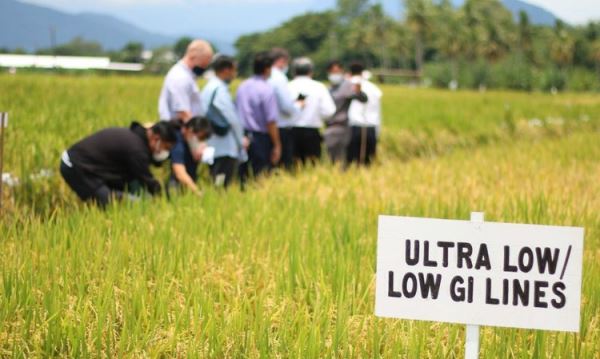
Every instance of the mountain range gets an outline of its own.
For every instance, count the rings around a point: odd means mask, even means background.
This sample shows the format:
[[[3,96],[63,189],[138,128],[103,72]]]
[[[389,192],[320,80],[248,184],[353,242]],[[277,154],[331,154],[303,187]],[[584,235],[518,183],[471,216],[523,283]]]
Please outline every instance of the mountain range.
[[[169,6],[156,2],[144,5],[132,5],[119,11],[101,12],[100,7],[97,11],[74,13],[15,0],[0,0],[0,47],[12,49],[21,48],[30,51],[68,42],[77,36],[99,42],[106,49],[117,49],[123,47],[127,42],[136,41],[144,43],[147,48],[173,43],[177,38],[184,35],[201,37],[211,40],[223,52],[233,52],[233,44],[239,36],[247,33],[267,30],[278,25],[287,19],[306,12],[323,11],[334,7],[336,0],[256,1],[210,1],[203,4],[184,2],[176,2]],[[505,6],[516,15],[522,10],[527,12],[532,23],[550,25],[556,21],[556,16],[544,9],[519,0],[502,0]],[[381,3],[388,14],[396,18],[403,17],[402,0],[373,0]],[[464,0],[454,0],[455,5],[461,5]]]

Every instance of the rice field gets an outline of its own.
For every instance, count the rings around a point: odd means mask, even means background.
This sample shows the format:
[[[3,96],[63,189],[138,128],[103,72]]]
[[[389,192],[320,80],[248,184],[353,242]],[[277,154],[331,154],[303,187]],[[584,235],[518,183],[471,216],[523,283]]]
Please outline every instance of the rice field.
[[[457,92],[384,86],[384,118],[379,163],[371,168],[342,171],[325,164],[292,175],[280,174],[252,185],[247,191],[217,191],[204,184],[205,197],[181,196],[168,201],[164,198],[111,206],[106,212],[78,203],[57,174],[59,153],[79,138],[106,126],[127,125],[130,120],[154,121],[161,78],[115,77],[18,74],[14,76],[0,75],[0,110],[10,111],[11,121],[7,134],[5,170],[20,181],[5,194],[5,209],[0,225],[0,357],[95,357],[336,358],[452,358],[464,356],[464,325],[379,319],[373,315],[376,256],[377,218],[379,214],[468,219],[470,211],[484,211],[489,221],[581,226],[586,228],[580,334],[485,327],[481,334],[481,358],[600,358],[600,96],[593,94],[533,94],[502,92]]]

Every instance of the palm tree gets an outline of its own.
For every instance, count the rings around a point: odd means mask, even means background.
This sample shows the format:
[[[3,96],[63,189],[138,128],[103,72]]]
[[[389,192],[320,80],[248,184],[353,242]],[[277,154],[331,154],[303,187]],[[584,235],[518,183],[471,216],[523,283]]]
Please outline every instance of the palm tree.
[[[414,36],[415,54],[415,63],[417,71],[421,72],[423,67],[424,61],[426,41],[430,31],[430,23],[431,9],[432,5],[431,0],[404,0],[406,15],[406,21]]]

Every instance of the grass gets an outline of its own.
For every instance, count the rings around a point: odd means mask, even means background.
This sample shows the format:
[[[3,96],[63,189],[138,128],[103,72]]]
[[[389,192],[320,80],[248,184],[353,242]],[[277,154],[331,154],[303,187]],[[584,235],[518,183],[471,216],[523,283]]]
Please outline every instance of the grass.
[[[537,94],[448,92],[385,87],[386,122],[380,164],[368,170],[340,171],[324,166],[308,169],[294,177],[283,175],[256,184],[245,194],[235,190],[224,193],[207,188],[203,199],[187,196],[110,207],[106,212],[78,204],[58,177],[26,181],[12,192],[12,207],[0,223],[0,357],[54,356],[157,357],[404,357],[463,357],[464,326],[435,323],[380,319],[373,316],[377,215],[385,214],[467,219],[471,210],[486,211],[486,220],[497,221],[582,226],[586,228],[580,334],[493,328],[483,328],[481,353],[483,358],[594,358],[600,354],[600,149],[599,133],[600,105],[592,95],[547,95]],[[125,124],[132,118],[153,120],[160,80],[156,78],[19,76],[0,76],[0,92],[11,94],[0,98],[0,107],[12,111],[7,170],[23,178],[41,168],[55,168],[60,151],[83,135],[108,125]]]

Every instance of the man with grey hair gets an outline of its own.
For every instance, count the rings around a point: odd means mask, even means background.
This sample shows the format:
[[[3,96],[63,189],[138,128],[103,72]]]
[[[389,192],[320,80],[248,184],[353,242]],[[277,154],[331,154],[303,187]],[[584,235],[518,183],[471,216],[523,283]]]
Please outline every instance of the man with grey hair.
[[[308,160],[313,163],[320,159],[321,155],[321,146],[322,138],[320,132],[324,120],[334,115],[336,108],[335,104],[327,88],[323,84],[312,79],[314,69],[313,62],[308,58],[304,57],[295,60],[293,64],[295,75],[295,79],[290,82],[290,90],[297,100],[297,105],[299,112],[294,116],[292,133],[294,144],[294,158],[304,163]]]
[[[179,120],[185,123],[192,118],[201,115],[200,91],[196,82],[197,78],[202,75],[211,62],[213,55],[213,50],[211,46],[207,41],[201,40],[194,40],[189,44],[184,57],[171,68],[166,77],[160,94],[159,103],[159,115],[161,120]]]

